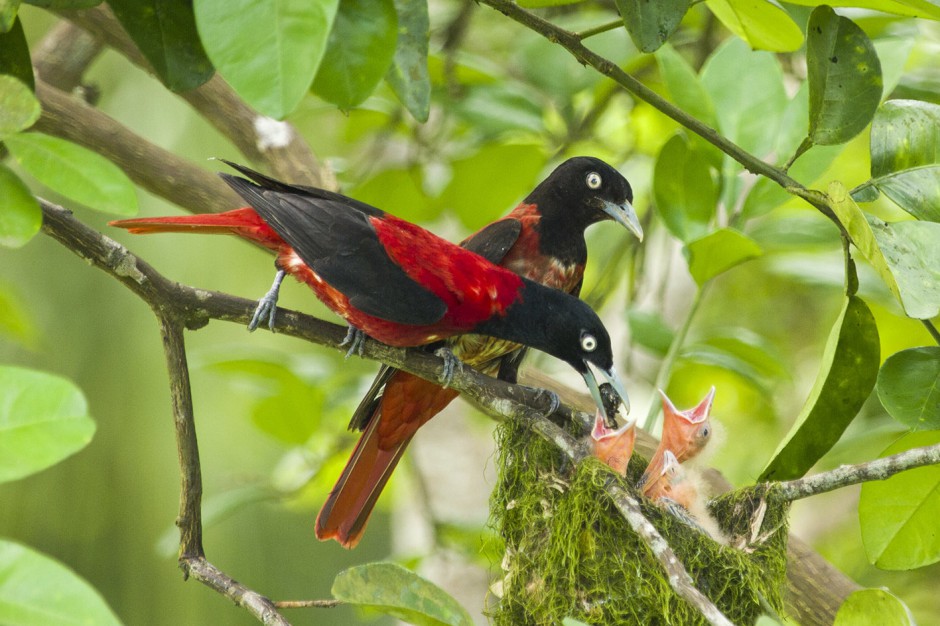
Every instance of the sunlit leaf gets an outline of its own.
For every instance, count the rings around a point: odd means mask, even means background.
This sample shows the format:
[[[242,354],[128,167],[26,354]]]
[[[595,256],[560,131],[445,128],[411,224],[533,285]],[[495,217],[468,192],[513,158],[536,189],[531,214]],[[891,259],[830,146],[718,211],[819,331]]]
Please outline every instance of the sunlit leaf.
[[[853,192],[853,197],[860,201],[873,200],[871,196],[862,195],[865,189],[872,187],[884,193],[903,209],[920,219],[940,222],[940,106],[926,102],[907,100],[891,100],[880,107],[873,121],[871,135],[871,172],[872,180]]]
[[[195,88],[207,81],[215,71],[206,55],[197,33],[192,0],[109,0],[108,4],[165,86],[174,92],[184,92]]]
[[[634,343],[646,348],[655,354],[665,355],[671,345],[675,333],[666,323],[659,314],[631,309],[627,315],[631,339]]]
[[[19,342],[26,347],[32,348],[36,346],[39,335],[34,319],[25,305],[10,285],[0,282],[0,335]],[[0,184],[0,194],[6,199],[2,184]],[[6,206],[3,210],[7,210]]]
[[[31,126],[38,120],[41,114],[41,105],[27,85],[15,77],[7,75],[0,75],[0,141]]]
[[[775,3],[765,0],[706,0],[707,6],[725,26],[755,49],[777,52],[788,52],[796,50],[802,45],[803,37],[801,29],[790,17],[788,13]]]
[[[395,0],[395,5],[398,16],[398,40],[392,64],[385,77],[396,96],[417,121],[426,122],[429,116],[431,91],[428,66],[429,22],[427,0]]]
[[[713,104],[721,133],[750,152],[763,156],[773,148],[780,128],[780,123],[788,100],[784,88],[783,72],[778,61],[771,52],[750,50],[745,42],[736,38],[730,38],[715,51],[706,62],[701,73],[701,81]],[[740,171],[736,165],[735,175]],[[747,80],[742,80],[742,76],[747,76]]]
[[[565,617],[562,622],[562,626],[588,626],[588,625],[580,621],[570,617]]]
[[[394,0],[340,0],[340,6],[331,30],[326,51],[312,87],[316,94],[342,109],[349,109],[361,103],[370,95],[389,68],[395,54],[398,35],[397,15]]]
[[[708,162],[703,153],[693,149],[684,134],[677,134],[667,141],[660,152],[655,165],[653,189],[658,213],[671,233],[682,241],[687,242],[705,235],[717,208],[719,193]]]
[[[836,614],[833,626],[915,626],[915,622],[907,606],[898,598],[884,589],[863,589],[854,592],[848,596]]]
[[[894,14],[915,17],[928,18],[940,21],[940,6],[930,0],[828,0],[824,3],[836,7],[850,7],[867,8]],[[821,0],[787,0],[794,5],[816,6],[822,4]]]
[[[194,11],[201,40],[212,63],[231,86],[250,104],[266,115],[281,119],[295,109],[311,85],[325,51],[331,27],[340,0],[312,0],[298,3],[291,0],[194,0]]]
[[[0,28],[0,75],[9,75],[14,77],[35,90],[33,71],[28,44],[22,26],[21,20],[16,19],[9,28]],[[4,12],[1,8],[0,15]]]
[[[392,616],[420,626],[472,626],[473,622],[466,610],[453,598],[437,586],[397,564],[380,562],[353,567],[338,574],[333,583],[332,592],[334,597],[346,603],[373,608]]]
[[[931,346],[909,349],[896,353],[886,360],[879,373],[877,387],[879,398],[887,411],[892,417],[912,430],[940,430],[940,347]]]
[[[42,222],[42,215],[40,207],[37,201],[25,184],[12,171],[0,163],[0,195],[3,199],[3,203],[0,209],[0,245],[15,248],[25,245],[40,229]]]
[[[0,623],[16,626],[24,626],[52,624],[68,625],[91,624],[98,626],[119,626],[121,622],[93,587],[69,568],[55,560],[28,547],[0,538]]]
[[[46,373],[10,366],[0,366],[0,460],[0,482],[18,479],[40,471],[74,454],[89,443],[95,431],[95,422],[87,415],[87,404],[81,391],[68,380]]]
[[[15,22],[20,4],[20,0],[2,0],[0,3],[0,32],[5,33],[9,32]]]
[[[934,465],[901,472],[884,481],[872,481],[863,484],[859,504],[859,514],[862,538],[869,561],[881,569],[904,570],[920,567],[940,561],[940,535],[937,531],[937,521],[940,517],[940,466]],[[883,451],[882,457],[893,455],[913,448],[940,444],[940,431],[925,431],[907,434]]]
[[[643,52],[652,52],[660,48],[676,30],[691,5],[691,0],[660,0],[652,3],[647,0],[614,0],[623,20],[626,28],[631,38],[638,49]]]
[[[740,232],[730,228],[722,228],[694,241],[689,242],[686,247],[688,257],[690,273],[697,284],[701,285],[722,273],[742,263],[760,256],[764,253],[759,245],[752,239]]]
[[[874,317],[865,302],[855,295],[846,297],[842,310],[834,324],[821,359],[816,381],[792,428],[761,474],[760,480],[786,480],[801,477],[837,442],[873,389],[878,371],[880,352],[878,332]]]
[[[96,210],[121,215],[135,215],[138,210],[137,195],[133,184],[121,169],[104,157],[88,149],[60,138],[38,133],[22,133],[7,139],[6,145],[23,169],[46,186],[63,195]]]
[[[852,238],[853,242],[902,304],[907,315],[919,319],[934,317],[940,310],[940,223],[912,221],[887,224],[862,212],[841,183],[835,181],[829,185],[829,193],[835,213]]]
[[[820,6],[811,14],[807,36],[807,67],[810,90],[809,137],[814,144],[827,145],[844,143],[862,131],[872,119],[882,95],[883,86],[880,62],[870,39],[853,21],[836,14],[829,6]]]
[[[429,198],[422,188],[422,175],[420,170],[416,167],[404,170],[393,169],[380,172],[349,191],[351,196],[375,206],[380,206],[385,210],[401,218],[415,222],[427,222],[440,216],[441,207]]]
[[[452,179],[439,200],[442,206],[455,212],[466,227],[476,230],[504,213],[516,203],[524,198],[534,187],[535,178],[546,162],[540,146],[532,144],[488,144],[473,156],[452,162]]]
[[[710,125],[715,125],[715,108],[710,96],[704,88],[698,76],[690,64],[670,45],[665,45],[656,52],[656,57],[661,75],[673,100],[680,108],[700,121]]]

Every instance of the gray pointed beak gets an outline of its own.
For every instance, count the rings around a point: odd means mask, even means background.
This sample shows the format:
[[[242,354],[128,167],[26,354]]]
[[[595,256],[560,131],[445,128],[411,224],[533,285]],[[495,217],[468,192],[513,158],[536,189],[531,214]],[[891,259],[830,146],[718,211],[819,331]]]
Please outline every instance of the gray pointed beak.
[[[597,380],[592,368],[595,367],[590,363],[584,360],[585,370],[582,375],[591,395],[602,415],[606,415],[606,411]],[[597,369],[606,381],[611,384],[613,388],[621,398],[625,410],[628,414],[630,410],[629,400],[624,386],[614,368],[612,366],[610,370]]]
[[[626,200],[621,204],[617,204],[603,199],[603,212],[609,216],[616,222],[622,225],[630,231],[642,242],[644,235],[643,230],[633,206]]]

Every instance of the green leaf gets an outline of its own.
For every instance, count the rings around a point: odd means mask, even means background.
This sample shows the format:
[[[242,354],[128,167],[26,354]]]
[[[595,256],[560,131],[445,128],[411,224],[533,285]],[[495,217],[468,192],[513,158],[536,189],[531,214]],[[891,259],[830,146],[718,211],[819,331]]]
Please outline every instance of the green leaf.
[[[862,538],[869,561],[881,569],[892,570],[908,570],[940,561],[940,535],[937,531],[937,520],[940,516],[940,466],[934,465],[901,472],[884,481],[867,482],[862,485],[859,507],[859,516]],[[880,457],[890,456],[913,448],[940,444],[940,431],[925,431],[907,434],[884,450]]]
[[[419,626],[472,626],[473,622],[466,610],[453,598],[437,586],[397,564],[379,562],[354,567],[337,574],[332,587],[332,593],[335,598],[346,603],[369,607]]]
[[[880,107],[873,121],[871,135],[871,180],[860,189],[872,187],[885,194],[904,210],[922,220],[940,222],[940,106],[931,103],[908,100],[891,100]],[[853,191],[853,196],[857,199],[866,197]]]
[[[816,381],[794,425],[761,474],[760,480],[786,480],[801,477],[834,445],[854,418],[874,387],[880,359],[880,350],[878,332],[874,317],[866,304],[856,296],[848,296],[829,336],[821,361]]]
[[[7,138],[6,145],[23,169],[51,189],[92,209],[119,215],[135,215],[138,210],[136,191],[133,184],[124,172],[112,162],[90,150],[62,139],[38,133],[26,133]]]
[[[426,222],[437,218],[441,212],[441,207],[432,201],[423,190],[422,173],[418,167],[406,169],[396,169],[384,170],[352,189],[349,193],[352,197],[376,206],[380,206],[385,210],[399,217],[414,222]]]
[[[0,140],[4,140],[8,137],[32,126],[39,118],[41,114],[41,106],[29,86],[13,76],[5,75],[0,75]]]
[[[70,456],[87,445],[95,432],[95,422],[87,415],[87,403],[81,391],[68,380],[46,373],[10,366],[0,366],[0,482],[15,480],[40,471]]]
[[[524,8],[538,8],[567,5],[582,2],[585,0],[519,0],[518,5]]]
[[[57,9],[77,9],[90,8],[101,4],[104,0],[23,0],[24,3],[44,8]]]
[[[685,135],[680,133],[668,140],[660,152],[655,165],[653,189],[657,210],[665,225],[673,235],[685,242],[701,237],[707,233],[709,224],[713,218],[719,200],[719,190],[712,176],[711,169],[703,153],[693,149]]]
[[[588,626],[588,625],[580,621],[570,617],[565,617],[562,622],[562,626]]]
[[[391,65],[396,49],[398,34],[397,16],[393,0],[342,0],[330,33],[327,49],[312,88],[317,95],[345,110],[362,103],[374,90]]]
[[[627,314],[631,340],[636,344],[648,349],[655,354],[662,356],[667,353],[675,334],[659,314],[631,309]]]
[[[660,0],[652,3],[647,0],[614,0],[623,20],[626,28],[631,38],[638,49],[643,52],[653,52],[660,48],[676,30],[691,5],[691,0]]]
[[[37,348],[39,334],[31,314],[12,286],[0,281],[0,334],[17,341],[28,348]],[[0,184],[0,195],[6,196]]]
[[[205,52],[197,32],[192,0],[109,0],[110,7],[165,86],[175,92],[184,92],[202,85],[213,75],[214,69]]]
[[[12,248],[17,248],[26,244],[40,229],[42,222],[42,215],[40,207],[37,201],[25,184],[6,166],[0,163],[0,195],[3,199],[3,203],[0,207],[0,245]]]
[[[505,212],[506,208],[521,200],[531,191],[535,179],[545,163],[545,158],[538,144],[505,144],[493,143],[485,146],[477,154],[452,162],[452,179],[442,194],[439,204],[455,212],[465,226],[474,230],[480,228]],[[512,176],[507,177],[506,172],[512,172]],[[498,180],[500,184],[492,184]]]
[[[42,625],[46,624],[69,625],[93,624],[97,626],[119,626],[121,622],[94,588],[86,581],[61,563],[28,547],[0,538],[0,623],[17,626]]]
[[[780,123],[788,101],[783,85],[784,79],[781,67],[774,55],[765,51],[751,51],[745,42],[736,38],[729,38],[707,60],[701,72],[701,81],[715,108],[719,128],[726,137],[750,152],[761,156],[769,153],[773,148],[780,130]],[[739,175],[739,165],[734,165],[734,176]],[[741,76],[748,76],[747,80],[742,80]]]
[[[849,19],[838,15],[826,5],[814,9],[808,24],[807,67],[810,92],[809,139],[817,145],[829,145],[845,143],[864,129],[872,119],[882,95],[883,86],[880,62],[871,41],[863,31]]]
[[[665,45],[656,52],[656,58],[662,78],[673,100],[680,108],[700,121],[713,126],[716,118],[714,105],[709,94],[704,88],[698,76],[690,64],[670,45]]]
[[[854,592],[848,596],[836,614],[833,626],[915,626],[915,622],[907,606],[898,598],[886,590],[882,589],[863,589]]]
[[[251,410],[253,423],[261,431],[286,444],[304,444],[320,426],[320,416],[323,412],[325,397],[324,389],[309,384],[284,364],[255,359],[232,359],[213,363],[207,369],[224,374],[228,380],[236,380],[240,385],[256,389],[257,400]]]
[[[295,109],[311,85],[325,51],[330,31],[340,0],[313,0],[302,2],[290,0],[194,0],[194,10],[197,27],[205,50],[215,67],[231,86],[250,104],[264,114],[280,119]]]
[[[932,346],[909,349],[894,354],[885,361],[880,370],[877,383],[878,396],[886,410],[892,417],[912,430],[940,430],[940,347]]]
[[[686,249],[688,257],[690,273],[695,281],[700,286],[722,273],[742,263],[760,256],[764,253],[760,246],[751,238],[736,230],[729,228],[722,228],[687,244]]]
[[[766,0],[706,0],[706,4],[712,12],[725,26],[755,49],[777,52],[791,52],[801,47],[803,40],[803,34],[799,26],[793,21],[788,13],[777,4]]]
[[[429,20],[427,0],[394,0],[398,18],[398,40],[392,64],[385,77],[396,96],[418,122],[426,122],[429,116],[431,87],[428,68]]]
[[[20,4],[20,0],[0,0],[0,33],[9,33],[15,22]],[[0,56],[2,56],[3,46],[0,44]]]
[[[826,4],[836,7],[866,8],[898,15],[926,18],[940,20],[940,6],[931,0],[827,0]],[[792,4],[817,7],[821,0],[787,0]]]
[[[544,111],[539,101],[538,96],[521,84],[502,82],[501,83],[473,85],[467,88],[465,94],[449,108],[486,139],[495,138],[504,133],[523,131],[540,134],[545,132],[544,119]]]
[[[888,224],[864,214],[837,180],[829,185],[829,195],[832,207],[840,221],[849,233],[855,245],[902,304],[907,315],[919,319],[934,317],[940,312],[940,223],[911,221]]]
[[[9,75],[18,79],[32,90],[36,89],[35,85],[29,49],[20,19],[16,19],[9,28],[0,28],[0,75]]]

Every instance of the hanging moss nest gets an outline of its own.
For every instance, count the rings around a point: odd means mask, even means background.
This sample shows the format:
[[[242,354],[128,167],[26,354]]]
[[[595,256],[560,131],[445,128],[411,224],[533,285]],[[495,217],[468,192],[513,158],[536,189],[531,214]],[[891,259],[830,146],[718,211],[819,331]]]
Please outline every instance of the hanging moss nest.
[[[674,592],[660,563],[614,507],[604,488],[612,478],[634,486],[647,463],[634,454],[625,480],[592,457],[575,466],[563,453],[527,428],[522,421],[509,420],[497,427],[498,483],[491,500],[492,524],[506,545],[500,566],[503,577],[494,587],[496,597],[489,610],[495,624],[503,626],[541,625],[557,626],[568,616],[592,625],[639,624],[690,625],[707,623],[699,612]],[[644,515],[656,526],[688,571],[695,584],[734,624],[751,624],[770,607],[782,613],[786,563],[787,507],[768,503],[764,486],[735,491],[713,501],[710,507],[723,530],[740,549],[720,544],[640,495]]]

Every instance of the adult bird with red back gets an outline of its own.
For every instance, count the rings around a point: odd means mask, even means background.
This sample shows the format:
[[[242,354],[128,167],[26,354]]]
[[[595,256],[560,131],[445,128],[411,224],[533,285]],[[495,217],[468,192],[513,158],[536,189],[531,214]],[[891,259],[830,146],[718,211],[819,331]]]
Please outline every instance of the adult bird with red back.
[[[495,338],[512,346],[523,345],[543,351],[567,362],[581,374],[598,403],[602,407],[593,365],[624,398],[626,394],[614,370],[610,339],[600,319],[587,305],[567,293],[547,287],[495,265],[473,251],[456,246],[419,227],[370,206],[335,193],[281,183],[233,163],[236,169],[253,180],[221,175],[252,207],[219,214],[125,220],[111,223],[137,233],[188,231],[237,234],[276,252],[278,268],[307,284],[326,305],[346,319],[349,325],[382,342],[400,347],[426,345],[463,333]]]
[[[461,245],[530,280],[578,296],[588,255],[584,234],[587,227],[602,220],[614,220],[642,240],[643,232],[632,206],[632,190],[626,179],[613,167],[594,157],[574,157],[563,162],[508,215],[490,224],[465,240]],[[376,501],[411,439],[420,427],[444,409],[459,394],[451,389],[389,367],[383,367],[354,414],[349,428],[364,431],[317,520],[317,536],[322,539],[334,539],[349,549],[358,543]],[[464,335],[448,343],[451,350],[463,362],[509,382],[515,382],[525,349],[516,344],[477,335]]]

